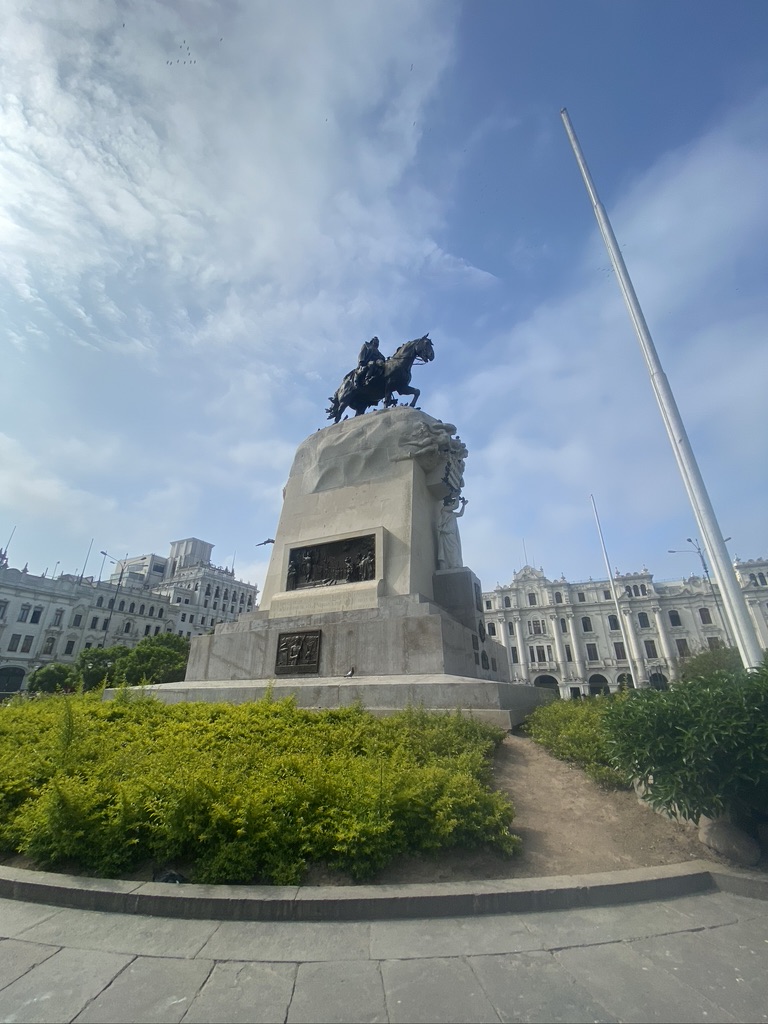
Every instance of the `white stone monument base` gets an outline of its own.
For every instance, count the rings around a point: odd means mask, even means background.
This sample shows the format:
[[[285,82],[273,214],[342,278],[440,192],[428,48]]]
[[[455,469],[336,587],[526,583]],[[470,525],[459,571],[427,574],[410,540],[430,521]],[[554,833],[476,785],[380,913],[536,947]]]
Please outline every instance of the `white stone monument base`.
[[[300,708],[320,710],[349,706],[358,702],[374,715],[389,715],[410,706],[423,706],[426,710],[449,713],[459,711],[480,721],[508,730],[520,724],[535,707],[554,699],[554,695],[536,687],[501,682],[495,683],[457,676],[425,674],[421,675],[376,675],[350,679],[327,679],[286,677],[270,682],[263,680],[211,680],[146,686],[144,690],[165,703],[198,702],[245,703],[262,699],[269,693],[276,701],[292,695]],[[109,688],[105,693],[105,699],[112,699],[117,691]]]

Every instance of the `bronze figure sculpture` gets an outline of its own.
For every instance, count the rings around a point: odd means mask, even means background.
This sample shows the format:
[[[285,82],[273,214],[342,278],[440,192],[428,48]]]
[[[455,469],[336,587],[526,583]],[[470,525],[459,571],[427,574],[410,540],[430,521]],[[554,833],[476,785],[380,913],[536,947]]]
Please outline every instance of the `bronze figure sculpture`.
[[[434,360],[434,350],[432,341],[427,334],[420,338],[409,341],[400,346],[391,357],[386,358],[378,351],[379,339],[374,337],[361,348],[357,367],[345,375],[341,385],[330,399],[331,404],[327,410],[328,418],[338,423],[346,409],[352,408],[357,416],[383,401],[386,408],[398,404],[393,394],[413,396],[410,406],[414,408],[421,391],[410,385],[412,367],[416,362],[426,363]]]

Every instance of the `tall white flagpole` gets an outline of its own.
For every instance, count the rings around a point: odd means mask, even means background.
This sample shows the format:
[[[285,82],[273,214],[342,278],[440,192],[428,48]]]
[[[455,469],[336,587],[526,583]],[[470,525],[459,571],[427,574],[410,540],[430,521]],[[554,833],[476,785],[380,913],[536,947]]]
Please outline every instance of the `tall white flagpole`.
[[[611,568],[607,550],[594,497],[590,495],[591,502],[605,564],[610,589],[625,649],[625,653],[634,687],[639,688],[645,684],[643,666],[634,659],[632,653],[626,628],[625,621],[619,602],[617,590]]]
[[[562,108],[561,116],[593,207],[594,212],[632,321],[650,374],[651,382],[703,542],[706,548],[735,640],[745,669],[756,669],[763,663],[763,653],[742,592],[735,575],[716,516],[708,495],[671,389],[663,370],[607,214],[600,201],[566,109]]]

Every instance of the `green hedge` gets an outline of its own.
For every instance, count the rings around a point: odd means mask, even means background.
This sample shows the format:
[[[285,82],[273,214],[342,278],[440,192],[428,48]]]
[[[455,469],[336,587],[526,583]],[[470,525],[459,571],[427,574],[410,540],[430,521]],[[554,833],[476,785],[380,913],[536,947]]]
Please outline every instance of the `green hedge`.
[[[764,669],[754,674],[716,672],[681,683],[667,691],[643,690],[576,701],[558,701],[537,709],[525,723],[529,735],[556,756],[582,765],[595,779],[628,785],[637,778],[646,786],[646,797],[654,807],[697,821],[701,815],[716,816],[728,809],[738,812],[768,814],[768,672]]]
[[[191,865],[194,881],[298,883],[309,863],[320,862],[364,880],[401,854],[460,846],[489,846],[507,855],[517,851],[521,841],[508,831],[515,811],[506,797],[489,789],[491,755],[504,734],[457,715],[431,715],[415,709],[379,720],[358,708],[316,713],[299,709],[290,701],[264,701],[239,706],[208,704],[166,705],[125,690],[121,699],[103,704],[94,695],[52,697],[0,706],[0,843],[5,850],[29,854],[42,868],[72,864],[102,876],[116,876],[144,861]]]

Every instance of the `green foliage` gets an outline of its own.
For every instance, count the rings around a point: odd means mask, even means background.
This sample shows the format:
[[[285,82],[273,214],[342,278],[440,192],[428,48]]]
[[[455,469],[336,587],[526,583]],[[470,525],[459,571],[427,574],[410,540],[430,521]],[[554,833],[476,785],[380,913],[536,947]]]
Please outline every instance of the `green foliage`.
[[[166,683],[184,680],[190,648],[190,640],[169,633],[143,638],[120,664],[120,673],[123,681],[130,685],[136,685],[142,682],[153,683]]]
[[[29,676],[27,688],[29,692],[53,693],[59,690],[69,690],[74,689],[77,680],[72,667],[59,663],[50,663],[33,671]]]
[[[614,704],[623,705],[632,690],[613,696],[599,696],[577,700],[554,701],[536,708],[526,721],[525,730],[529,736],[558,758],[578,764],[594,779],[604,785],[616,788],[626,783],[613,764],[612,755],[611,735],[607,723],[609,711]]]
[[[743,665],[740,654],[736,648],[723,647],[712,650],[706,650],[692,657],[683,659],[679,666],[679,682],[687,682],[698,679],[706,679],[716,674],[725,672],[730,675],[737,675],[743,672]]]
[[[755,807],[768,812],[768,672],[764,669],[752,675],[718,673],[679,684],[669,691],[639,691],[632,699],[610,710],[607,724],[611,734],[614,762],[626,779],[637,777],[647,786],[647,798],[655,806],[697,821],[699,815],[716,816],[728,808]]]
[[[45,666],[30,674],[29,691],[52,693],[60,689],[79,688],[86,692],[106,685],[112,687],[127,684],[133,686],[145,683],[169,683],[184,679],[190,648],[190,640],[170,633],[143,638],[132,650],[121,644],[106,648],[90,648],[82,650],[71,667],[56,662]]]
[[[196,881],[297,883],[309,863],[318,861],[366,879],[399,854],[450,847],[488,845],[508,855],[517,851],[520,841],[508,831],[514,811],[506,797],[489,789],[490,758],[503,733],[457,715],[433,715],[414,709],[378,720],[357,707],[317,713],[297,709],[291,701],[266,701],[238,706],[206,704],[165,705],[124,688],[115,701],[102,703],[93,693],[6,706],[0,713],[0,842],[6,849],[26,853],[43,867],[72,863],[99,875],[115,875],[146,859],[192,863]]]

